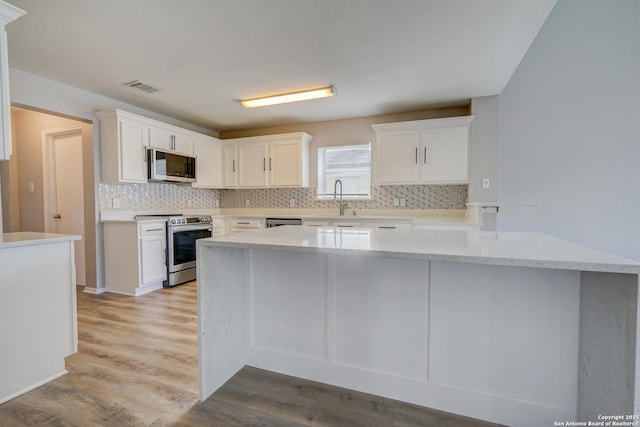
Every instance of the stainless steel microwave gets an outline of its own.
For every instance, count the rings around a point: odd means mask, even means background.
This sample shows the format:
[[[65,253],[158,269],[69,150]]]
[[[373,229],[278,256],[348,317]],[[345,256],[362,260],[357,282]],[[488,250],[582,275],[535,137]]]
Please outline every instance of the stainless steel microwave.
[[[148,179],[152,181],[187,182],[196,182],[196,159],[193,157],[155,149],[148,149],[147,153]]]

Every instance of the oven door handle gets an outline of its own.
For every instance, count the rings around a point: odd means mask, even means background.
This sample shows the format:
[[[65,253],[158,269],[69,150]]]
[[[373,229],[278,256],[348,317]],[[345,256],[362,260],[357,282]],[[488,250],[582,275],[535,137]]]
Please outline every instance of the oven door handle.
[[[212,228],[213,229],[211,225],[182,225],[180,226],[172,226],[168,227],[168,232],[171,233],[181,232],[186,231],[190,231],[205,230],[212,231]]]

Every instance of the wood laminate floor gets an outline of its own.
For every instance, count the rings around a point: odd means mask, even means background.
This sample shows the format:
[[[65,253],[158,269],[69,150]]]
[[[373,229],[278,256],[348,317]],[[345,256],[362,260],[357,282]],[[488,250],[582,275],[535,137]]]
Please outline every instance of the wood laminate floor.
[[[96,296],[78,292],[79,351],[65,360],[69,373],[33,391],[0,405],[0,427],[24,426],[111,426],[116,427],[139,426],[439,426],[473,427],[494,425],[475,420],[361,393],[247,367],[242,370],[205,402],[198,402],[196,288],[195,281],[169,289],[165,289],[135,298],[112,294]]]

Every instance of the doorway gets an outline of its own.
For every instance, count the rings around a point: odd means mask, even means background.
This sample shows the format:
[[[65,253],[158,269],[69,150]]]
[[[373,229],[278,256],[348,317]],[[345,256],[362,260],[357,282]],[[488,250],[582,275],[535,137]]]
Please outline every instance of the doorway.
[[[46,130],[42,130],[43,150],[43,170],[44,220],[45,232],[54,233],[81,235],[81,240],[75,242],[75,253],[76,281],[78,285],[86,285],[85,251],[84,244],[84,195],[82,151],[82,129],[79,125],[69,128]]]
[[[96,217],[96,200],[97,186],[94,174],[95,154],[93,143],[94,131],[92,121],[74,118],[23,106],[11,106],[13,153],[9,160],[0,162],[1,173],[2,215],[5,232],[48,232],[81,235],[83,239],[75,242],[76,276],[78,284],[85,285],[85,292],[96,293],[98,283],[97,264],[97,253],[98,223]]]

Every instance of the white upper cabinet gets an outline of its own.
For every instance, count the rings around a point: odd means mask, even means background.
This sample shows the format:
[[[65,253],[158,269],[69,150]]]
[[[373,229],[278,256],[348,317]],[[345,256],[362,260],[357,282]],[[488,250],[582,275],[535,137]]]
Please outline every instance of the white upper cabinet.
[[[309,147],[312,137],[305,133],[284,134],[243,138],[226,141],[224,149],[224,187],[232,188],[236,186],[248,188],[275,187],[305,187],[309,185]]]
[[[0,97],[0,160],[8,160],[12,152],[12,142],[11,123],[10,106],[9,83],[9,70],[7,48],[7,36],[5,26],[16,19],[25,14],[25,11],[5,2],[0,0]]]
[[[149,130],[149,147],[159,149],[165,151],[174,152],[178,154],[183,154],[189,156],[193,156],[194,152],[194,140],[192,136],[174,127],[168,127],[156,125],[150,125]]]
[[[223,188],[234,188],[238,186],[238,148],[236,142],[223,142],[223,164],[222,168],[223,176]]]
[[[295,135],[288,137],[283,137],[282,140],[272,142],[268,144],[269,157],[268,164],[268,169],[269,185],[279,187],[308,186],[308,166],[304,166],[308,164],[308,143],[305,151],[299,136]]]
[[[448,127],[428,129],[421,131],[422,160],[423,181],[433,183],[467,183],[469,180],[469,126],[453,126]]]
[[[217,138],[204,136],[193,139],[193,145],[194,155],[196,158],[196,175],[197,181],[191,187],[208,188],[218,188],[222,187],[222,154],[221,143]]]
[[[410,130],[408,131],[378,133],[377,138],[377,143],[376,147],[377,157],[376,165],[377,177],[379,183],[405,183],[417,184],[420,182],[419,165],[420,130]]]
[[[461,184],[469,182],[469,145],[470,125],[474,116],[458,117],[372,125],[377,134],[376,145],[376,179],[379,184]]]
[[[146,183],[148,174],[147,159],[147,149],[156,148],[165,151],[196,157],[196,182],[193,187],[218,188],[222,185],[221,147],[218,139],[204,135],[116,109],[95,113],[100,120],[102,164],[102,182],[119,182]]]
[[[148,143],[148,126],[144,120],[139,120],[138,116],[118,110],[112,110],[96,113],[100,120],[101,128],[102,182],[116,182],[147,183],[147,164],[146,151]]]
[[[256,142],[252,143],[243,143],[238,145],[239,167],[239,187],[265,187],[267,184],[267,171],[266,167],[267,159],[267,147],[265,143],[261,142]]]

